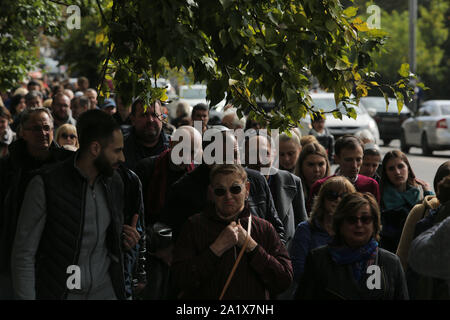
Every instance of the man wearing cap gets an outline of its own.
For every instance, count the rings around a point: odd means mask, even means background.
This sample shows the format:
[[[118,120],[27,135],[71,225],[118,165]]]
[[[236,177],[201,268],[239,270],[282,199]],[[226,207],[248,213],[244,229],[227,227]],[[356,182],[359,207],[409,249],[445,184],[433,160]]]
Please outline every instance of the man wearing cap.
[[[105,99],[103,103],[100,108],[101,108],[101,110],[112,116],[113,115],[115,114],[117,109],[116,108],[116,104],[114,100],[112,99]]]
[[[129,134],[126,138],[124,144],[125,166],[133,171],[139,161],[145,158],[158,155],[169,148],[169,137],[162,129],[164,116],[161,109],[161,102],[158,100],[148,106],[143,99],[139,98],[134,101],[132,105],[130,119],[131,117],[132,127]]]

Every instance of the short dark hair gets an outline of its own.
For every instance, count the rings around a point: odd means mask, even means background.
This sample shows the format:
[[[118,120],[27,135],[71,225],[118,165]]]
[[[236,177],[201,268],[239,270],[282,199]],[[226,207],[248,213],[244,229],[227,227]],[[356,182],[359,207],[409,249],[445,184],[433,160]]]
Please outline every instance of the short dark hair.
[[[450,199],[450,176],[445,176],[438,184],[438,190],[436,190],[437,196],[438,199],[441,204],[448,202]]]
[[[136,113],[137,106],[140,105],[144,106],[146,103],[143,98],[138,98],[133,101],[131,109],[131,113],[134,117]],[[161,101],[157,100],[156,100],[152,105],[156,103],[157,102],[162,108],[162,104]]]
[[[357,137],[353,135],[346,134],[338,138],[335,143],[335,153],[338,157],[343,149],[351,149],[353,150],[361,146],[361,150],[364,150],[364,146],[361,140]]]
[[[32,80],[28,82],[27,87],[31,86],[35,86],[36,85],[40,87],[41,87],[40,83],[34,80]]]
[[[379,149],[374,145],[371,146],[371,145],[366,144],[364,147],[364,157],[367,156],[380,156],[381,158],[381,153]]]
[[[433,186],[436,193],[437,193],[438,189],[438,186],[439,182],[443,180],[446,176],[450,175],[450,160],[448,160],[441,164],[437,170],[433,181]]]
[[[80,115],[76,126],[78,134],[78,138],[80,146],[80,152],[84,152],[89,146],[93,141],[98,141],[103,147],[107,145],[112,139],[114,130],[120,130],[120,126],[117,123],[112,116],[100,110],[96,109],[92,109],[87,111]]]
[[[210,112],[209,111],[209,109],[207,105],[203,103],[199,103],[194,106],[192,111],[192,115],[196,112],[201,110],[206,111]]]

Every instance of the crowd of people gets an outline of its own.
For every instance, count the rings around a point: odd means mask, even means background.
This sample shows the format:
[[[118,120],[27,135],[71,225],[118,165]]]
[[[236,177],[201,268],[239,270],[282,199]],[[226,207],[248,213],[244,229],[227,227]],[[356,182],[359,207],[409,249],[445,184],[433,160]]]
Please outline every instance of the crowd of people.
[[[210,117],[208,105],[198,104],[191,109],[181,101],[176,107],[176,117],[171,119],[166,104],[157,100],[150,104],[138,96],[127,106],[118,93],[100,103],[86,78],[80,77],[77,83],[44,83],[33,79],[0,99],[0,299],[67,299],[71,300],[242,299],[392,299],[449,299],[450,160],[438,167],[433,184],[436,195],[429,184],[417,177],[404,153],[396,149],[383,155],[374,141],[363,135],[345,135],[336,139],[328,132],[321,114],[313,114],[310,134],[302,136],[297,128],[281,134],[276,142],[263,129],[267,126],[252,119],[240,119],[229,104],[222,118]],[[214,149],[214,161],[201,161],[218,141],[224,149]],[[245,129],[245,139],[240,144],[235,129]],[[332,163],[338,167],[332,174]],[[188,151],[179,147],[189,145]]]

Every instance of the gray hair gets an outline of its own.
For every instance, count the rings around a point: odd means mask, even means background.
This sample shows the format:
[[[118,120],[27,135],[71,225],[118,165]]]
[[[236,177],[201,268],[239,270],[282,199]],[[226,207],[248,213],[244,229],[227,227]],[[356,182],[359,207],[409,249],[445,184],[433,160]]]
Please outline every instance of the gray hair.
[[[45,113],[48,115],[52,125],[53,126],[54,121],[50,111],[48,108],[42,107],[37,107],[39,108],[26,109],[21,113],[20,122],[20,127],[23,128],[24,126],[30,119],[33,114],[38,113],[44,112]]]

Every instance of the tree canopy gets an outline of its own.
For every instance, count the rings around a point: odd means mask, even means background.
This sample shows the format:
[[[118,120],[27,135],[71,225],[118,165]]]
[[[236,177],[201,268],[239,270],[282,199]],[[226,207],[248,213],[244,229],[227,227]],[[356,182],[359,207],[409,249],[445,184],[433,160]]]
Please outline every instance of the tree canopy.
[[[368,28],[367,23],[357,16],[357,7],[344,8],[338,0],[319,1],[315,0],[140,0],[96,0],[102,30],[94,37],[105,55],[99,78],[113,80],[115,88],[126,101],[141,95],[150,102],[155,99],[166,99],[164,88],[154,88],[150,79],[162,76],[169,69],[192,70],[195,81],[207,84],[207,95],[213,106],[225,97],[238,108],[238,114],[248,113],[255,119],[268,121],[270,127],[283,130],[290,126],[297,126],[301,118],[311,111],[312,103],[308,94],[312,77],[316,78],[324,89],[334,93],[336,102],[344,101],[347,107],[345,111],[335,110],[334,115],[341,118],[343,114],[356,118],[356,112],[352,104],[372,88],[377,88],[387,96],[394,94],[399,102],[400,107],[411,98],[412,88],[408,85],[411,77],[408,64],[402,65],[395,83],[375,82],[373,54],[381,49],[386,39],[386,33],[380,30]],[[267,113],[256,102],[264,97],[275,102],[276,108]],[[102,85],[103,97],[109,94],[107,85]],[[53,22],[60,16],[54,12]]]
[[[164,71],[164,60],[173,68],[192,68],[196,82],[206,82],[208,98],[213,106],[226,97],[237,107],[240,113],[247,113],[259,120],[266,119],[271,127],[285,129],[291,125],[298,125],[298,121],[311,111],[311,101],[308,95],[312,75],[317,78],[322,87],[334,93],[336,102],[342,101],[348,103],[347,114],[352,117],[357,117],[350,94],[355,93],[356,100],[365,95],[372,86],[396,95],[400,108],[411,93],[409,82],[410,73],[407,65],[402,66],[399,76],[400,80],[393,84],[374,82],[372,54],[380,49],[386,39],[386,33],[376,29],[370,29],[362,19],[355,17],[357,10],[353,7],[344,9],[338,0],[321,1],[311,0],[294,1],[290,0],[255,0],[251,1],[233,0],[157,0],[151,1],[137,0],[133,1],[111,1],[101,10],[107,33],[105,41],[109,49],[104,71],[111,70],[118,90],[133,95],[144,93],[149,100],[163,97],[163,91],[149,87],[149,79],[161,75]],[[255,102],[262,97],[273,100],[277,107],[268,114]],[[334,116],[342,118],[342,113],[336,109]]]

